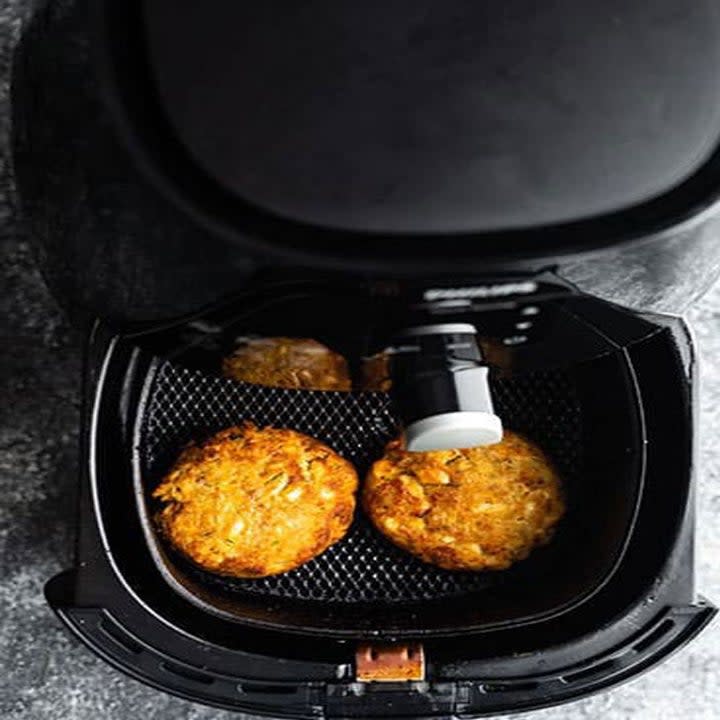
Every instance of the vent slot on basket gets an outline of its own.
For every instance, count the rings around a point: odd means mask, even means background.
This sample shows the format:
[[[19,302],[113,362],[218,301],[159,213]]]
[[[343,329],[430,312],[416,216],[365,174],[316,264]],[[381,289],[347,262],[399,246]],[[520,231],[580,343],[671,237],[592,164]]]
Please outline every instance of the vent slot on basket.
[[[214,680],[211,676],[183,667],[177,665],[166,661],[161,663],[160,667],[164,670],[181,678],[197,683],[208,685],[212,684]]]
[[[245,694],[264,694],[287,695],[294,695],[298,694],[298,687],[294,685],[277,685],[254,683],[241,683],[237,685],[238,692]]]
[[[134,655],[140,655],[143,651],[142,647],[111,621],[104,617],[99,624],[100,630],[116,644],[126,651]]]
[[[572,673],[564,676],[564,680],[568,683],[571,683],[597,676],[606,674],[610,670],[617,664],[616,659],[609,659],[584,670]]]
[[[356,465],[361,476],[381,453],[385,444],[397,434],[397,424],[387,394],[323,392],[270,388],[231,381],[165,362],[157,367],[140,423],[140,468],[151,508],[150,494],[185,444],[247,419],[262,425],[292,428],[320,439]],[[421,562],[387,542],[358,511],[356,519],[346,537],[317,558],[299,568],[279,576],[253,580],[225,578],[201,571],[173,554],[172,563],[193,579],[222,592],[339,603],[400,603],[457,597],[508,581],[518,572],[524,572],[523,564],[503,573],[467,573],[446,571]],[[529,435],[549,453],[563,476],[570,501],[579,468],[581,443],[580,412],[572,377],[561,371],[544,371],[509,379],[497,379],[492,383],[496,409],[507,427]]]
[[[644,638],[635,644],[633,648],[637,653],[642,653],[657,642],[669,632],[672,630],[675,624],[672,620],[668,618],[663,621],[652,631]]]
[[[524,682],[502,683],[483,683],[482,690],[486,693],[515,692],[531,692],[535,690],[540,686],[540,682],[530,681],[526,681]]]

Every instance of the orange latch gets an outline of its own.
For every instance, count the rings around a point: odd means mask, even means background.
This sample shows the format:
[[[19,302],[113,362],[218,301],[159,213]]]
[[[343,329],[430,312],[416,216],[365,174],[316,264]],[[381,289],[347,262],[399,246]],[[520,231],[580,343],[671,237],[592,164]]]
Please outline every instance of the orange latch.
[[[356,680],[363,682],[423,681],[425,677],[425,662],[423,646],[417,642],[412,644],[361,644],[358,648],[356,654]]]

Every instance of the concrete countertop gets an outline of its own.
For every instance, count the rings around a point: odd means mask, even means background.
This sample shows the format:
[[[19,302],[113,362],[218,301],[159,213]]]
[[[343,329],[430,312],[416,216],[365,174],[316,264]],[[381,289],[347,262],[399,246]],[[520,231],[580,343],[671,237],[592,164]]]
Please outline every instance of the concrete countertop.
[[[28,0],[0,0],[0,239],[0,598],[0,717],[4,720],[39,720],[61,718],[68,720],[124,720],[130,716],[149,720],[229,720],[240,716],[196,705],[159,693],[117,673],[69,637],[45,604],[41,590],[46,579],[71,564],[73,501],[79,416],[80,338],[76,336],[47,292],[35,268],[30,247],[17,224],[10,200],[11,182],[7,158],[9,58]],[[568,706],[522,715],[532,719],[575,720],[582,718],[669,720],[685,717],[700,720],[720,719],[720,622],[715,622],[697,641],[655,671],[617,689]],[[702,360],[702,445],[697,525],[698,590],[720,603],[720,449],[720,283],[688,315],[696,333]]]

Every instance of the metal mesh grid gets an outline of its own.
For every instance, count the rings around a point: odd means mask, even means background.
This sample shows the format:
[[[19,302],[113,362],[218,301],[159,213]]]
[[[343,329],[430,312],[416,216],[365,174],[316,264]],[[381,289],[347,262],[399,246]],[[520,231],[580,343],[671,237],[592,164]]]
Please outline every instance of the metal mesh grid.
[[[320,439],[357,466],[361,476],[397,431],[397,423],[385,393],[320,392],[261,387],[207,375],[165,362],[156,371],[141,421],[140,453],[143,476],[148,496],[181,449],[189,440],[201,438],[246,419],[260,424],[291,428]],[[346,603],[367,602],[406,602],[453,597],[477,591],[502,579],[507,573],[471,573],[446,571],[421,562],[387,542],[359,512],[346,537],[317,558],[295,570],[282,575],[256,580],[230,579],[206,573],[175,557],[195,579],[225,591],[306,600]],[[561,371],[528,374],[516,379],[497,379],[492,383],[496,409],[506,426],[535,438],[552,457],[569,487],[578,469],[580,412],[572,380]]]

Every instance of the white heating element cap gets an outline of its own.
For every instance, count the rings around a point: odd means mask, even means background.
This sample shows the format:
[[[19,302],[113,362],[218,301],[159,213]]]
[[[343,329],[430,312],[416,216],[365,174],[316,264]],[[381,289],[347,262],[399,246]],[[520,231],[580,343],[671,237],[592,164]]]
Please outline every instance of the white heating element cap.
[[[459,411],[440,414],[421,419],[406,427],[406,446],[409,451],[419,452],[426,451],[468,448],[499,443],[503,436],[503,429],[500,417],[490,412]]]

